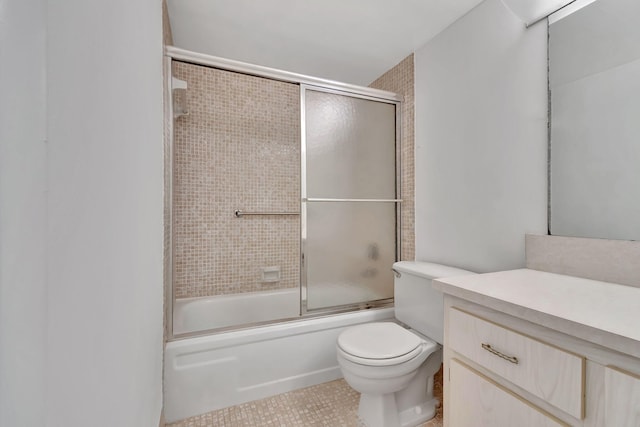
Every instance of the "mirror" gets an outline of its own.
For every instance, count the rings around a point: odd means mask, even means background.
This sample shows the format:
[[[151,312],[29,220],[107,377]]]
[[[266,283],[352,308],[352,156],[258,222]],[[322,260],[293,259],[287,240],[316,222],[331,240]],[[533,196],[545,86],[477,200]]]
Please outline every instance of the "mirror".
[[[570,14],[559,17],[550,16],[549,37],[549,74],[551,123],[550,138],[550,232],[555,235],[632,240],[640,239],[640,0],[597,0]]]

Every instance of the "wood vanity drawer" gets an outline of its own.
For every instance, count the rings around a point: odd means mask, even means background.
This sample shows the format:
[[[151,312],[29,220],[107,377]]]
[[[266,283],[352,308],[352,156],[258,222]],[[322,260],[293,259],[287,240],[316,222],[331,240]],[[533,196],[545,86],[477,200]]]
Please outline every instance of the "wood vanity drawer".
[[[449,339],[447,344],[451,349],[518,386],[578,419],[584,419],[584,401],[585,359],[581,357],[452,307],[449,311]]]
[[[607,427],[635,427],[640,426],[640,376],[624,371],[612,366],[608,366],[605,370],[605,418]]]
[[[450,412],[449,427],[505,427],[509,426],[528,427],[568,427],[566,424],[520,398],[466,365],[453,358],[450,364],[450,404],[458,410]]]

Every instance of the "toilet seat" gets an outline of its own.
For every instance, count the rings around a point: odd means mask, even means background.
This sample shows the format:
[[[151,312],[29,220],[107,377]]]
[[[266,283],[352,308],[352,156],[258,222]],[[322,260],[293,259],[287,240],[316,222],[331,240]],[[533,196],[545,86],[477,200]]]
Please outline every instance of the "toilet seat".
[[[338,349],[344,358],[354,363],[370,366],[388,366],[401,364],[414,358],[421,354],[429,344],[435,347],[435,343],[429,342],[395,323],[389,322],[376,322],[350,327],[338,336]]]

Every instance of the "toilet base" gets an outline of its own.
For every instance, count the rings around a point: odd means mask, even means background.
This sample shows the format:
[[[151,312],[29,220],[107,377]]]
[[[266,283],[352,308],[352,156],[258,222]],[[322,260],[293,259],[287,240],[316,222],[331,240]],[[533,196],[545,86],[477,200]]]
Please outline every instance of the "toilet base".
[[[387,427],[391,426],[406,427],[413,427],[428,421],[435,416],[439,401],[435,398],[421,404],[406,409],[398,414],[394,394],[373,395],[369,394],[360,396],[360,405],[358,408],[358,416],[364,425],[368,427]]]
[[[433,418],[436,412],[436,408],[439,403],[439,399],[434,398],[429,401],[411,408],[406,409],[400,413],[399,425],[402,427],[415,427]]]
[[[400,422],[394,393],[380,395],[362,394],[361,396],[358,411],[358,415],[361,422],[367,427],[377,427],[400,426]]]
[[[375,394],[361,393],[358,415],[363,425],[367,427],[415,427],[434,417],[440,400],[433,396],[434,387],[434,375],[438,370],[442,362],[442,349],[433,352],[420,367],[413,378],[405,388],[388,394]]]
[[[439,403],[438,399],[434,398],[428,401],[416,406],[408,408],[398,414],[394,394],[387,394],[385,395],[362,395],[359,406],[358,415],[362,423],[367,427],[387,427],[391,426],[406,427],[415,427],[433,418],[436,412],[436,408]]]

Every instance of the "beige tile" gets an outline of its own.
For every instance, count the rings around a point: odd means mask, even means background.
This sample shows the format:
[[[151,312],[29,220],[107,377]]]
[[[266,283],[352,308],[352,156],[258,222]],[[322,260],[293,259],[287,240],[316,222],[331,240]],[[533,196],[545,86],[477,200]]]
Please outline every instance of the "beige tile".
[[[166,0],[162,0],[162,17],[163,37],[163,41],[164,45],[173,45],[173,38],[168,11]]]
[[[234,210],[259,211],[298,212],[299,208],[300,188],[300,142],[299,87],[294,84],[174,61],[173,76],[187,82],[186,102],[189,115],[176,118],[174,126],[174,185],[173,189],[174,271],[175,298],[219,295],[297,287],[299,283],[300,216],[234,218]],[[280,266],[281,278],[278,282],[262,283],[260,267]]]
[[[172,75],[187,82],[186,103],[189,114],[176,119],[174,125],[173,231],[174,292],[176,298],[219,295],[297,287],[299,283],[300,220],[298,216],[235,218],[232,213],[236,209],[251,211],[298,211],[300,192],[300,140],[299,89],[298,85],[175,61]],[[404,98],[402,109],[402,139],[398,149],[402,162],[402,190],[403,204],[401,236],[402,260],[414,260],[414,149],[413,54],[373,82],[371,86],[400,93]],[[261,283],[260,267],[280,266],[282,280],[272,283]]]
[[[167,425],[170,427],[211,427],[218,426],[235,427],[244,426],[251,427],[258,426],[299,427],[316,426],[336,427],[340,426],[357,427],[363,425],[358,422],[357,411],[359,394],[349,387],[343,379],[305,388],[256,401],[218,410]],[[442,427],[442,406],[439,406],[435,418],[425,423],[420,427]],[[442,400],[442,368],[435,377],[434,394]]]
[[[414,163],[415,118],[414,109],[414,55],[411,54],[395,66],[389,70],[369,85],[370,87],[389,91],[402,95],[403,99],[401,113],[402,117],[401,132],[401,141],[398,151],[401,161],[401,194],[403,199],[401,223],[401,244],[402,260],[415,260],[415,229],[414,176],[415,172]]]

